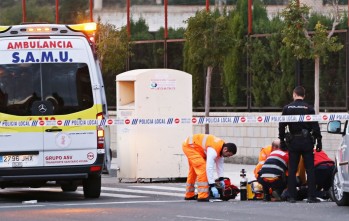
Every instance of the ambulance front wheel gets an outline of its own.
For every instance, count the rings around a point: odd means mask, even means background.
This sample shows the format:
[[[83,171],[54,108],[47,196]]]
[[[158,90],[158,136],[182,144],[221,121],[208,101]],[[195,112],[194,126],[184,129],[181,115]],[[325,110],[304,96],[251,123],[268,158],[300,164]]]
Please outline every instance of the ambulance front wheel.
[[[95,176],[90,176],[86,179],[83,182],[83,187],[84,197],[87,198],[99,198],[101,191],[101,175],[93,175]]]

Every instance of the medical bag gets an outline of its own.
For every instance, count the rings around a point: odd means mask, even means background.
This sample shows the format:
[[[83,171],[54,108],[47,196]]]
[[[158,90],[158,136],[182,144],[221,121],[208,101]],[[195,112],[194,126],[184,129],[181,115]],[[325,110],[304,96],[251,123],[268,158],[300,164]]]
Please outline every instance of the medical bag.
[[[216,180],[215,181],[216,188],[218,189],[220,195],[220,199],[226,201],[230,200],[231,199],[235,199],[235,198],[240,191],[238,187],[232,184],[231,183],[229,178],[225,177],[223,178],[224,184],[224,189],[222,186],[219,180],[218,179]]]

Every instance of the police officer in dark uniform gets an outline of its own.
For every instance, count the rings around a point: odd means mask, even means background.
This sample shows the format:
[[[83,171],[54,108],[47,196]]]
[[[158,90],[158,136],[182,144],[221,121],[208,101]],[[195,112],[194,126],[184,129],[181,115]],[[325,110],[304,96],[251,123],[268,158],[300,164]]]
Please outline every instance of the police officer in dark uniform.
[[[288,181],[288,190],[290,196],[288,200],[291,204],[296,202],[296,173],[301,155],[303,158],[307,175],[308,193],[307,203],[315,203],[320,201],[315,196],[315,185],[314,162],[314,156],[313,151],[315,139],[317,143],[315,151],[322,151],[321,134],[318,122],[283,122],[279,124],[279,128],[280,148],[289,151],[289,166],[288,170],[289,174]],[[305,102],[303,100],[305,96],[305,89],[301,86],[297,86],[293,91],[293,97],[294,101],[283,107],[282,115],[309,115],[315,114],[314,109]],[[285,132],[287,125],[290,133],[288,137]],[[287,145],[285,144],[287,139]]]

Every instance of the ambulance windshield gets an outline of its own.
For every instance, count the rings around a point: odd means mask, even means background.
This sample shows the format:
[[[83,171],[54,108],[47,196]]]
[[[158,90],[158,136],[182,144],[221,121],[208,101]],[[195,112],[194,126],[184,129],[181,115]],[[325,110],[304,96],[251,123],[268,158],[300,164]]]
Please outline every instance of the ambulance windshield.
[[[26,63],[22,64],[8,64],[0,65],[0,112],[13,115],[22,116],[43,115],[32,110],[34,101],[46,101],[52,109],[48,114],[59,115],[68,114],[84,110],[93,106],[93,96],[89,71],[86,63],[41,63],[39,64]]]

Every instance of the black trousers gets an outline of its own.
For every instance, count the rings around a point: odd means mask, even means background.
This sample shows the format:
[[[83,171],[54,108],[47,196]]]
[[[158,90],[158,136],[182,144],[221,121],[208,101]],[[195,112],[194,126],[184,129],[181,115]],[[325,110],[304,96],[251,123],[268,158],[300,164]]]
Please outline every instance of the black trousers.
[[[281,195],[281,194],[286,187],[286,182],[282,179],[281,178],[276,180],[272,182],[268,182],[263,179],[264,178],[258,177],[257,181],[263,186],[263,193],[265,194],[269,194],[269,189],[271,188],[274,192],[274,190],[278,192],[279,195]]]
[[[316,167],[315,168],[316,190],[320,191],[323,189],[324,191],[328,191],[332,184],[332,176],[334,168],[334,166],[328,165],[321,165],[321,164]]]
[[[289,166],[288,187],[289,193],[292,198],[296,199],[297,195],[296,185],[297,183],[296,178],[296,174],[301,155],[304,161],[304,164],[307,176],[308,193],[308,197],[315,197],[315,185],[314,162],[314,158],[313,149],[314,145],[311,138],[305,138],[300,136],[300,137],[295,136],[292,140],[288,148],[289,150]]]

